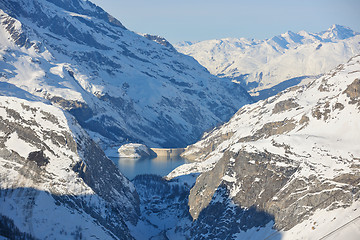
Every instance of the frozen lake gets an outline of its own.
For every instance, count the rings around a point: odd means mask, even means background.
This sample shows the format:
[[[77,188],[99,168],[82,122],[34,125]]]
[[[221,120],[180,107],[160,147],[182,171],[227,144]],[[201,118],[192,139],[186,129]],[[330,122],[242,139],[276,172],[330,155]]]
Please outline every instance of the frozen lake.
[[[131,181],[136,175],[143,174],[154,174],[162,176],[165,176],[177,167],[187,162],[186,160],[178,156],[174,157],[159,156],[152,159],[144,158],[146,159],[139,159],[121,158],[109,157],[119,168],[122,173]]]

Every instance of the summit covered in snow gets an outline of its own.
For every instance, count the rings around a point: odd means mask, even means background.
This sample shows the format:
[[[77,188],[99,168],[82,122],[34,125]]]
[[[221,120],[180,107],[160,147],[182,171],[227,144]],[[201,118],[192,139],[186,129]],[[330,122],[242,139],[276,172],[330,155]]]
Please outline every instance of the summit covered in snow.
[[[265,99],[291,86],[297,85],[303,80],[307,78],[316,78],[316,76],[323,74],[355,55],[360,53],[360,34],[346,27],[338,25],[333,25],[328,30],[317,33],[310,33],[303,31],[296,33],[289,31],[285,33],[266,40],[262,40],[239,38],[241,39],[230,38],[215,40],[210,40],[193,43],[189,42],[185,42],[174,45],[178,51],[194,57],[197,61],[208,69],[213,74],[240,83],[256,100]]]

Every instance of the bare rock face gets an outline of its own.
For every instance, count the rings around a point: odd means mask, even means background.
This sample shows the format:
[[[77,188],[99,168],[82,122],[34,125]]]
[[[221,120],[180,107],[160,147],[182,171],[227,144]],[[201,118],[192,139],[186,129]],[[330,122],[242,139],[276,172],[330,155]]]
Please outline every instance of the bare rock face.
[[[346,181],[352,183],[341,189],[337,189],[336,184],[324,183],[318,180],[313,176],[309,179],[292,179],[295,173],[301,171],[297,165],[287,159],[280,156],[267,153],[256,153],[240,152],[235,155],[229,156],[225,155],[216,165],[212,170],[199,176],[194,187],[191,190],[189,198],[190,213],[194,219],[198,219],[202,214],[207,215],[203,211],[211,205],[216,191],[220,185],[229,190],[229,196],[235,204],[247,209],[254,208],[261,212],[266,213],[273,217],[262,223],[266,224],[273,220],[276,224],[276,228],[286,230],[290,229],[300,222],[304,220],[309,212],[309,202],[312,210],[326,208],[330,209],[348,206],[359,197],[354,199],[352,194],[347,191],[357,184],[350,179],[356,180],[356,175],[346,176]]]
[[[273,110],[273,114],[274,114],[285,111],[290,109],[295,108],[299,106],[294,100],[295,99],[289,99],[287,100],[281,101],[275,104],[275,106]]]
[[[350,104],[357,104],[360,108],[360,79],[355,79],[348,87],[344,92],[351,100]]]
[[[274,217],[267,213],[254,207],[244,208],[234,204],[229,195],[228,189],[225,185],[221,184],[214,193],[213,197],[207,207],[201,211],[200,215],[194,221],[188,231],[188,237],[194,239],[234,239],[234,233],[246,232],[252,229],[260,230],[267,225],[271,225],[274,221]],[[257,239],[262,239],[253,234],[252,238]]]
[[[45,166],[49,163],[49,159],[45,156],[42,150],[38,151],[30,152],[27,158],[27,160],[31,161],[35,161],[36,163],[39,167],[44,166]]]
[[[189,199],[190,212],[196,220],[202,210],[208,206],[218,186],[222,184],[229,189],[238,189],[236,195],[231,196],[235,203],[242,203],[239,205],[246,208],[255,207],[259,210],[266,212],[275,216],[275,220],[277,220],[275,212],[268,212],[265,206],[273,204],[272,198],[289,180],[292,175],[297,170],[296,166],[286,168],[270,164],[276,161],[277,163],[282,162],[290,164],[288,159],[268,153],[256,153],[240,152],[236,154],[228,155],[229,153],[224,154],[223,158],[219,160],[214,168],[205,174],[200,175],[197,180],[195,186],[191,189],[191,193]],[[237,188],[240,186],[248,186],[245,188]]]

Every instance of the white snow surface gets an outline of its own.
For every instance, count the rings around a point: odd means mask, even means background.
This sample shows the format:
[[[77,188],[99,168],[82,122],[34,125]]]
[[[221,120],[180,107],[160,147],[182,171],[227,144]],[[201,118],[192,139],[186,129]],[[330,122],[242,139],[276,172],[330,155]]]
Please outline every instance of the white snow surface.
[[[145,145],[144,144],[132,143],[128,143],[130,144],[125,144],[121,146],[118,150],[119,157],[124,158],[139,158],[144,157],[144,154],[150,156],[150,152],[149,148]]]
[[[179,43],[174,45],[178,51],[193,57],[213,74],[222,77],[226,77],[232,79],[236,82],[242,82],[252,96],[257,96],[261,90],[268,89],[280,83],[293,78],[308,76],[315,76],[325,73],[335,67],[339,64],[345,62],[351,57],[360,53],[360,34],[340,25],[333,25],[326,31],[318,33],[310,33],[303,31],[296,33],[290,31],[270,39],[262,40],[239,38],[241,39],[230,38],[209,40],[193,43],[189,42],[185,43]]]
[[[322,239],[333,240],[340,239],[355,240],[359,239],[360,233],[360,202],[358,201],[346,208],[342,208],[336,209],[331,211],[322,209],[317,211],[311,216],[306,220],[292,228],[292,229],[288,231],[280,232],[281,239],[309,239]],[[276,239],[276,236],[268,238],[271,239]]]

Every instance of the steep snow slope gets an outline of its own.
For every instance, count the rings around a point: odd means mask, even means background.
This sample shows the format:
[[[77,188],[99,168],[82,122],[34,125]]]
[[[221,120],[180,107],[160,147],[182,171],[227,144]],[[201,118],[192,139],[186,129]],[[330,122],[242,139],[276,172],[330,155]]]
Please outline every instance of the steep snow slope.
[[[151,146],[176,147],[185,146],[196,141],[204,131],[219,123],[227,120],[243,105],[251,102],[250,96],[238,85],[229,81],[220,81],[192,58],[179,53],[163,39],[151,35],[141,36],[128,30],[118,21],[90,2],[81,0],[2,0],[0,4],[0,55],[2,60],[0,81],[11,83],[35,95],[45,98],[73,114],[82,126],[86,128],[94,138],[108,145],[129,142],[141,142]]]
[[[136,224],[139,213],[139,199],[134,187],[118,170],[102,151],[90,138],[71,115],[45,101],[24,91],[9,83],[0,83],[0,220],[0,229],[11,229],[1,233],[10,238],[15,237],[17,232],[29,234],[38,239],[133,239],[126,224]]]
[[[289,31],[285,33],[266,40],[258,40],[241,38],[239,39],[229,39],[211,40],[194,43],[188,42],[176,44],[175,47],[181,52],[194,57],[213,74],[218,76],[232,79],[241,83],[257,100],[266,98],[274,95],[290,86],[296,85],[304,78],[322,74],[337,66],[337,65],[346,61],[353,56],[360,53],[360,34],[342,26],[334,25],[326,31],[318,33],[308,33],[304,31],[297,33]]]
[[[293,87],[266,100],[242,107],[229,122],[207,134],[202,140],[187,148],[183,155],[196,162],[180,166],[167,176],[171,178],[196,172],[201,173],[190,192],[189,201],[190,212],[193,218],[198,219],[195,223],[195,229],[207,229],[208,234],[227,234],[227,236],[247,236],[243,224],[249,224],[248,220],[239,220],[234,208],[246,212],[252,210],[262,215],[262,226],[259,222],[256,229],[268,230],[267,226],[274,226],[279,232],[270,234],[275,237],[282,237],[286,239],[319,238],[352,220],[360,217],[360,150],[359,146],[360,132],[360,56],[356,56],[347,63],[339,66],[322,77],[302,87]],[[351,235],[350,240],[360,236],[360,229],[350,225],[333,234],[331,238],[336,240],[336,236]],[[224,213],[217,218],[219,223],[218,227],[225,226],[222,231],[214,230],[210,220],[213,212]],[[227,223],[239,221],[234,228]],[[265,238],[259,231],[258,239]],[[253,216],[253,223],[260,219]]]

